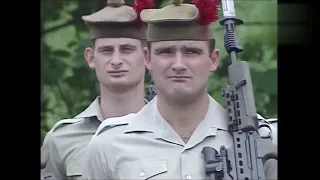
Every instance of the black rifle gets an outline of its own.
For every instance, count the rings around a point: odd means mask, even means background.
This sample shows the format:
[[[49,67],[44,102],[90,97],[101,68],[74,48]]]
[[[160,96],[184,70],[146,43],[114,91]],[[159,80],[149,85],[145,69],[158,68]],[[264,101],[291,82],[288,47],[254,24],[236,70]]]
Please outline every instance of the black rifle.
[[[224,44],[227,52],[230,56],[231,64],[228,68],[229,86],[223,89],[222,94],[225,101],[226,108],[229,125],[229,131],[233,140],[233,146],[229,148],[222,146],[220,149],[220,155],[214,148],[208,147],[204,147],[202,151],[205,161],[206,175],[209,180],[224,180],[228,179],[237,180],[255,180],[266,179],[263,165],[265,161],[271,158],[277,159],[277,152],[276,145],[272,143],[272,139],[269,137],[260,137],[258,130],[258,121],[253,92],[252,85],[248,63],[245,61],[236,61],[236,53],[242,52],[234,33],[236,25],[240,25],[244,22],[235,16],[233,0],[221,0],[224,18],[220,21],[220,25],[225,27]]]

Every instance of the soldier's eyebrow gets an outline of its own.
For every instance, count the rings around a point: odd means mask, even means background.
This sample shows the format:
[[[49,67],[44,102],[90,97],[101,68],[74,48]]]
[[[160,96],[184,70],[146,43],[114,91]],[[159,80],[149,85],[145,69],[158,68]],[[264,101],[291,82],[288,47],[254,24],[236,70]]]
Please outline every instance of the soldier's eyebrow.
[[[175,46],[173,45],[171,46],[167,46],[155,48],[154,52],[157,54],[165,50],[171,49],[175,49]]]
[[[98,46],[98,50],[111,49],[115,48],[111,45],[104,45],[99,47]]]
[[[184,45],[184,47],[183,45],[181,49],[184,50],[193,50],[199,52],[203,52],[203,49],[198,47],[190,46],[188,46]]]
[[[138,48],[134,45],[130,44],[122,44],[121,43],[120,48],[126,48],[135,49]]]

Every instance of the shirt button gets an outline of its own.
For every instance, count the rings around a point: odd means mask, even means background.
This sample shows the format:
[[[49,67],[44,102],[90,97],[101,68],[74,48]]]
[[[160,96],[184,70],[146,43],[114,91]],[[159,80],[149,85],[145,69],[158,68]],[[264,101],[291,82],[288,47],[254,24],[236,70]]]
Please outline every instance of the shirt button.
[[[140,172],[140,176],[142,177],[146,174],[143,172],[144,171]]]
[[[193,178],[189,175],[187,175],[186,178],[187,179],[189,180]]]

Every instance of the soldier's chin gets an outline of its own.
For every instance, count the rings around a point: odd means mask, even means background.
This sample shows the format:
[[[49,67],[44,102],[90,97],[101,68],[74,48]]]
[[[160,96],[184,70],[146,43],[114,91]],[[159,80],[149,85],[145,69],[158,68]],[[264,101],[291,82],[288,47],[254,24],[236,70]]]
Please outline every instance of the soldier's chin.
[[[195,96],[193,94],[193,93],[186,91],[176,91],[172,93],[170,99],[174,101],[176,103],[183,104],[192,102],[192,99],[195,99],[191,97]]]
[[[133,83],[130,81],[133,81],[129,78],[124,76],[122,77],[116,78],[110,77],[112,78],[108,78],[108,82],[110,85],[117,86],[127,85]]]
[[[118,82],[120,81],[116,82],[108,83],[109,84],[105,87],[108,87],[108,89],[112,89],[114,91],[120,92],[127,91],[129,91],[127,90],[133,87],[133,84],[129,82]]]

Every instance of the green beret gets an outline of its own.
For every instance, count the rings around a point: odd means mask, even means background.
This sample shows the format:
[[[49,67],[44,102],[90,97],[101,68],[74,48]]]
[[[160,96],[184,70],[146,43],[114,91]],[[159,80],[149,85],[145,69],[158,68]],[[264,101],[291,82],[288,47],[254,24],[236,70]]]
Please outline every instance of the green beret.
[[[212,9],[214,16],[209,23],[199,23],[199,18],[201,18],[201,11],[196,5],[192,4],[188,4],[182,3],[182,0],[171,0],[172,4],[164,7],[160,9],[147,9],[142,11],[140,15],[142,21],[148,24],[147,35],[147,41],[153,42],[154,41],[179,40],[208,40],[213,39],[213,32],[211,24],[215,19],[215,14],[217,10],[217,2],[213,0],[211,4],[199,4],[199,7],[203,7],[203,5],[213,5]],[[199,0],[196,2],[203,3],[208,3],[208,1],[204,2],[204,1]],[[212,10],[209,8],[208,8],[203,10],[205,11]],[[211,11],[209,15],[213,15]]]
[[[82,19],[89,28],[90,30],[90,37],[92,40],[97,38],[116,37],[125,37],[139,39],[146,39],[146,28],[143,24],[142,26],[137,25],[137,21],[140,15],[131,7],[124,4],[124,0],[108,0],[108,6],[90,15],[82,16]]]

